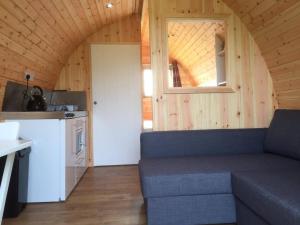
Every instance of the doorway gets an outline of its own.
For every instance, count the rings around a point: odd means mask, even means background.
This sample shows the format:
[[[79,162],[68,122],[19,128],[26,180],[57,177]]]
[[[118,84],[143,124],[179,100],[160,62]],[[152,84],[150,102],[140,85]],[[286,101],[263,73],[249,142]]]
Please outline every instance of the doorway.
[[[140,46],[138,44],[124,45],[122,44],[118,45],[98,44],[91,46],[92,66],[93,109],[93,142],[94,166],[101,166],[122,165],[137,164],[140,158],[140,144],[139,139],[142,129],[141,82]]]

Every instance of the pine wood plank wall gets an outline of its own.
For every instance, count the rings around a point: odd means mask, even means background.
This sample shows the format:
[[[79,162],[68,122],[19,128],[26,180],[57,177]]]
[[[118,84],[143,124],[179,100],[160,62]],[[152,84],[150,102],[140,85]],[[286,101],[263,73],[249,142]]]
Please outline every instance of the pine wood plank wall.
[[[141,19],[141,46],[142,64],[145,66],[149,66],[151,63],[151,59],[150,61],[151,56],[150,47],[150,43],[149,24],[149,10],[148,1],[150,0],[143,0],[142,14]]]
[[[275,1],[263,0],[250,1],[238,0],[224,0],[225,3],[232,8],[246,25],[252,34],[261,51],[266,62],[274,82],[274,86],[277,96],[279,108],[283,108],[300,109],[300,0],[279,0]]]
[[[272,81],[265,63],[257,46],[248,30],[237,16],[221,0],[149,0],[150,30],[151,49],[152,53],[151,58],[152,67],[155,79],[155,93],[153,106],[154,110],[154,130],[161,130],[202,129],[227,128],[237,128],[266,127],[269,125],[276,103],[273,96],[273,88]],[[232,47],[229,54],[229,72],[228,77],[235,92],[233,93],[191,94],[164,94],[163,87],[163,81],[164,67],[163,63],[166,44],[164,41],[165,33],[165,21],[167,17],[195,17],[212,16],[218,14],[225,14],[230,15],[228,22],[229,41]]]

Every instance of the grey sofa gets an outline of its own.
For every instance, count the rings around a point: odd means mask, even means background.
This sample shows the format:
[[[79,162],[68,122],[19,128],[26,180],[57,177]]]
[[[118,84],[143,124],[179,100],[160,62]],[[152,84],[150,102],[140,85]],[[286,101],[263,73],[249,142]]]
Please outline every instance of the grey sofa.
[[[269,129],[212,130],[192,131],[177,131],[142,133],[141,138],[141,159],[139,163],[139,168],[142,190],[146,205],[148,225],[187,225],[237,223],[241,225],[300,225],[300,110],[277,110],[275,114]]]

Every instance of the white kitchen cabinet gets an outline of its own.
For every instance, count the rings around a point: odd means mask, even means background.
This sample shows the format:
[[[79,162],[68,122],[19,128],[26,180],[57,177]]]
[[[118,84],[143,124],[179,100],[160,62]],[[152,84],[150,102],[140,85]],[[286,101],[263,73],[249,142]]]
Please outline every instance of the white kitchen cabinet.
[[[28,193],[28,202],[32,203],[65,201],[75,187],[86,170],[88,164],[87,160],[86,139],[86,129],[87,117],[79,117],[81,118],[67,119],[43,119],[17,120],[20,124],[20,136],[25,139],[28,139],[33,141],[29,162]],[[81,131],[81,139],[78,141],[78,131]],[[78,153],[78,144],[80,144],[81,151]]]

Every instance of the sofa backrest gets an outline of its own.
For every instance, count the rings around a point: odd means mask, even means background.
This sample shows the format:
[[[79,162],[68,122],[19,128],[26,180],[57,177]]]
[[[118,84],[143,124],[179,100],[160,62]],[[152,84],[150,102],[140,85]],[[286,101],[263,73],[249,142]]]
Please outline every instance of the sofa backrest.
[[[268,152],[294,158],[300,160],[300,110],[277,110],[274,115],[274,117],[269,128],[265,139],[264,148],[266,152]]]
[[[264,144],[266,129],[221,129],[219,130],[204,130],[182,131],[168,131],[144,133],[141,136],[141,155],[142,159],[147,158],[166,157],[195,156],[221,154],[239,154],[262,153],[264,152]]]

